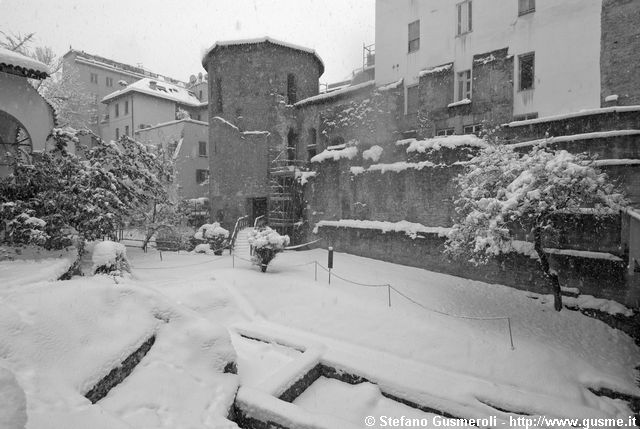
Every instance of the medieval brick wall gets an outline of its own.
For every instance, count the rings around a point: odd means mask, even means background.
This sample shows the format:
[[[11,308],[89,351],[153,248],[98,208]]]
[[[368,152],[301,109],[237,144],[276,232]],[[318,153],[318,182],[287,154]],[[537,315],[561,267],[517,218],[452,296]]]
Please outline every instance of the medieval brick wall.
[[[637,72],[640,68],[640,3],[636,0],[603,0],[602,4],[601,25],[601,59],[600,63],[601,75],[601,98],[603,106],[612,104],[604,101],[607,96],[618,95],[618,99],[615,103],[621,105],[635,105],[640,104],[640,76]]]
[[[455,78],[453,64],[448,64],[435,68],[436,72],[424,73],[420,76],[419,89],[420,112],[418,116],[418,125],[422,130],[422,135],[429,137],[434,136],[439,130],[452,129],[458,134],[463,134],[465,126],[485,123],[494,126],[511,120],[513,112],[513,57],[508,55],[508,47],[495,51],[474,55],[472,74],[472,103],[449,107],[447,106],[454,102],[455,90]]]

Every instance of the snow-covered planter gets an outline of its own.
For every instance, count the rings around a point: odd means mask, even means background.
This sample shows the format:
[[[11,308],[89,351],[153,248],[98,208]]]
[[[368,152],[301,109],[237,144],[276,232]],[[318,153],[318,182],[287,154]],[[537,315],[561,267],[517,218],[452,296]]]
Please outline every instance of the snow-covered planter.
[[[262,272],[266,272],[267,266],[275,257],[279,252],[283,251],[290,241],[288,235],[281,235],[274,230],[268,227],[263,227],[259,228],[255,228],[248,233],[248,240],[253,249],[253,262],[261,268]]]
[[[194,239],[198,244],[208,244],[211,250],[214,250],[215,255],[220,255],[227,244],[227,239],[229,236],[229,231],[221,227],[218,222],[213,222],[215,223],[202,225],[194,235]]]
[[[106,274],[116,276],[123,276],[124,272],[131,272],[130,264],[127,258],[125,245],[111,241],[103,241],[95,244],[92,255],[92,263],[93,261],[92,272],[95,274]]]

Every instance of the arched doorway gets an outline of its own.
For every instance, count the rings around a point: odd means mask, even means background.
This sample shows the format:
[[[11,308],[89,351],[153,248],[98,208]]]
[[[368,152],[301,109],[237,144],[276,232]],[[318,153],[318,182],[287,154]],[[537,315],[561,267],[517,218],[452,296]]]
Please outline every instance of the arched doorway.
[[[12,173],[16,160],[29,161],[31,157],[33,146],[31,137],[24,125],[13,116],[1,110],[0,111],[0,178]]]

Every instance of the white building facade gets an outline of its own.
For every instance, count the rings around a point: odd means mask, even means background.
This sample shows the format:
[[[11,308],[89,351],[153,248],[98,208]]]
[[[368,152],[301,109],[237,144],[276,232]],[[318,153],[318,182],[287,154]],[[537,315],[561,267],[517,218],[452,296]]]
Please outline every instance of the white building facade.
[[[421,78],[433,71],[450,71],[453,81],[445,85],[449,96],[445,99],[439,97],[441,103],[448,102],[443,108],[453,109],[470,101],[472,106],[476,97],[475,65],[493,61],[492,52],[503,50],[503,66],[512,69],[508,74],[486,74],[482,76],[498,81],[482,84],[494,88],[503,85],[502,92],[507,91],[505,84],[510,85],[512,118],[519,119],[556,115],[585,109],[601,107],[601,78],[600,73],[602,0],[376,0],[376,85],[383,85],[403,79],[405,90],[405,113],[410,115],[429,93],[418,94]],[[477,117],[468,121],[478,121]]]

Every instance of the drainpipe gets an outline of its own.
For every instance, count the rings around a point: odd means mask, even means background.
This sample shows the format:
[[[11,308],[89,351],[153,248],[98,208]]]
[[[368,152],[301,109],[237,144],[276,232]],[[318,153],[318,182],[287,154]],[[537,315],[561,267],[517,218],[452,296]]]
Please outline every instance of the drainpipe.
[[[131,99],[131,117],[132,131],[131,136],[135,141],[135,134],[134,115],[134,110],[133,101],[134,99],[132,94]]]

